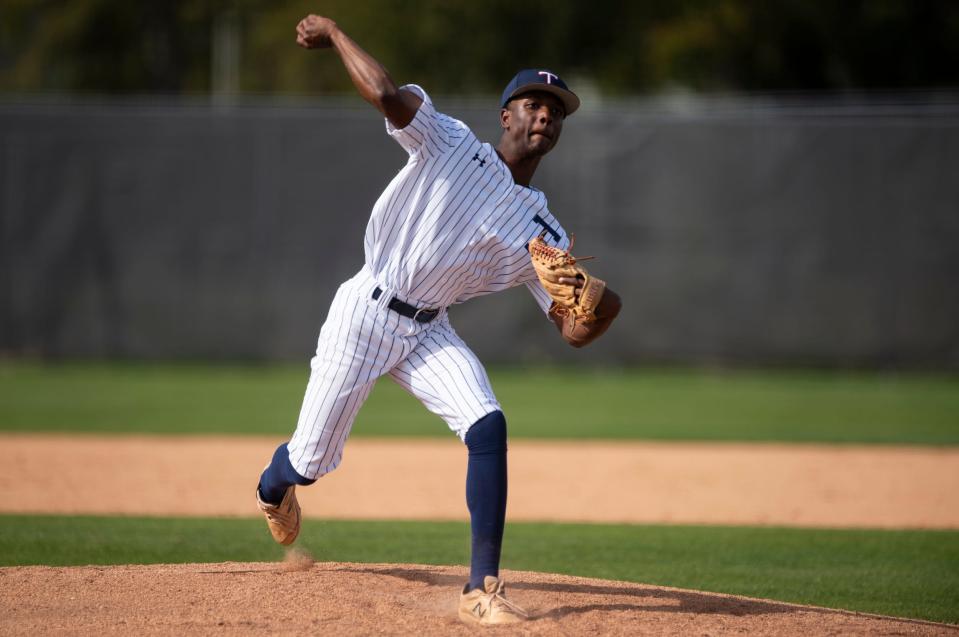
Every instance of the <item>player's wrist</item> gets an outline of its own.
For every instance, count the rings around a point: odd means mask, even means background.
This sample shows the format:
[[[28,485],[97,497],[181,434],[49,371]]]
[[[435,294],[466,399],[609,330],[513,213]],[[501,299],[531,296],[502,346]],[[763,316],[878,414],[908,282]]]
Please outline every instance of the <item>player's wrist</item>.
[[[332,48],[339,50],[339,47],[346,35],[339,27],[337,23],[331,20],[330,27],[328,33],[328,40]]]

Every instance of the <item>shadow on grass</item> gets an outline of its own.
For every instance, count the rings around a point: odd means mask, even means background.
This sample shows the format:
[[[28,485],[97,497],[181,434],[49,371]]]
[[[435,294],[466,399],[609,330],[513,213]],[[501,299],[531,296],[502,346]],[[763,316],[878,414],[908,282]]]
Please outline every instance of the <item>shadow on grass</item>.
[[[559,619],[570,615],[598,611],[655,611],[706,614],[724,614],[734,616],[759,615],[817,610],[780,603],[727,597],[717,594],[665,589],[640,585],[614,586],[589,584],[508,581],[507,587],[513,589],[546,592],[615,596],[637,599],[656,599],[669,600],[673,603],[656,605],[624,603],[571,605],[558,607],[534,617],[538,618]],[[461,587],[464,582],[461,576],[397,567],[376,568],[350,567],[337,570],[391,576],[410,581],[424,583],[432,586]]]
[[[533,618],[558,619],[571,615],[599,611],[619,611],[666,612],[742,616],[800,613],[869,617],[894,620],[905,623],[946,628],[959,632],[959,626],[917,619],[891,617],[867,613],[731,596],[726,594],[674,589],[667,589],[640,584],[627,584],[623,586],[588,584],[509,581],[508,588],[546,592],[615,596],[636,599],[648,599],[671,600],[670,604],[634,604],[623,602],[603,604],[568,605],[552,609]],[[385,566],[375,567],[348,566],[335,569],[341,571],[390,576],[409,581],[444,587],[462,587],[464,580],[461,576],[411,568]]]

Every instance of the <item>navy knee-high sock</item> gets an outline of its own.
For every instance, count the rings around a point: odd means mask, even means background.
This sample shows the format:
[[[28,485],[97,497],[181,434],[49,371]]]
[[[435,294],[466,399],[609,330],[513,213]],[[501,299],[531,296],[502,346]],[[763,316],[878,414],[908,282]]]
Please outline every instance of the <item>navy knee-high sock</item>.
[[[497,411],[487,415],[471,426],[465,438],[469,452],[466,485],[467,504],[471,517],[472,543],[471,571],[469,589],[482,588],[484,577],[490,575],[498,577],[499,563],[504,529],[507,498],[507,465],[506,422],[502,412]]]
[[[288,487],[295,484],[300,485],[311,485],[317,480],[305,478],[296,471],[289,460],[289,452],[286,442],[277,448],[270,464],[261,475],[258,487],[261,499],[265,502],[271,504],[279,504],[282,500]]]

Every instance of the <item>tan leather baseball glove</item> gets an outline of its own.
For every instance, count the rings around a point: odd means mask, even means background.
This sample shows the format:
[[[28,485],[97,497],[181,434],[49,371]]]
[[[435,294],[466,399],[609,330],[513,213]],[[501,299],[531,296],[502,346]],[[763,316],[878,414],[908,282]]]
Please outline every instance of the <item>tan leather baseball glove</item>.
[[[545,232],[529,242],[528,247],[531,260],[539,280],[555,302],[549,313],[569,318],[577,323],[588,323],[596,320],[595,310],[606,288],[605,282],[588,274],[579,262],[592,257],[576,258],[570,252],[575,238],[571,235],[570,250],[564,250],[547,244],[544,240]],[[561,278],[582,280],[582,285],[577,294],[577,286],[571,283],[561,282]]]

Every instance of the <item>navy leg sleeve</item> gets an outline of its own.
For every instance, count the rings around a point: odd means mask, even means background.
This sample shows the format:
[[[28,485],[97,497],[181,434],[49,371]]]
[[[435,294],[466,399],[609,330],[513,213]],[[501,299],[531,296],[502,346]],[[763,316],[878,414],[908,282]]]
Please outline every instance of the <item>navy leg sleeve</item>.
[[[472,547],[470,589],[483,588],[483,580],[486,575],[498,576],[499,563],[504,529],[507,498],[507,465],[506,422],[502,412],[497,411],[487,415],[471,426],[464,438],[469,451],[466,485],[466,498],[471,517]]]
[[[317,480],[306,478],[297,473],[290,461],[286,442],[277,448],[270,464],[262,474],[258,487],[261,499],[265,502],[271,504],[279,504],[289,486],[294,485],[311,485]]]

